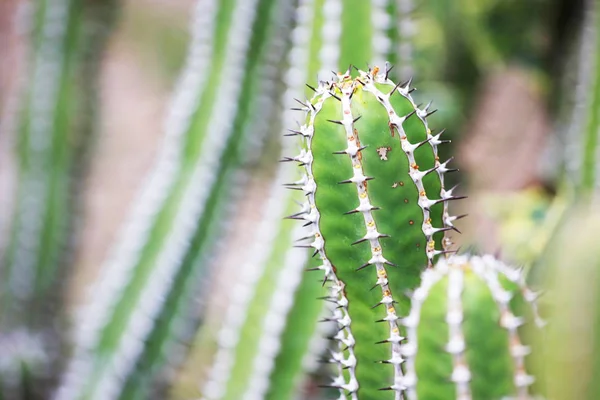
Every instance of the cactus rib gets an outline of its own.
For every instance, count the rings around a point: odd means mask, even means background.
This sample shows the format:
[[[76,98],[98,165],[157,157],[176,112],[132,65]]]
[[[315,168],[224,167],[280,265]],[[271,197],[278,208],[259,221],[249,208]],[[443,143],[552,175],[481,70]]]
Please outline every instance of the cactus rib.
[[[329,279],[333,284],[331,288],[331,295],[339,306],[338,314],[334,316],[339,327],[338,352],[334,352],[332,356],[338,363],[338,374],[332,385],[340,389],[340,396],[344,396],[344,391],[349,392],[353,400],[357,400],[358,382],[356,378],[356,358],[354,352],[354,338],[351,328],[351,321],[348,310],[348,300],[345,293],[345,283],[339,279],[331,262],[325,253],[323,236],[319,226],[320,214],[317,208],[315,199],[316,183],[313,175],[311,146],[315,120],[324,100],[331,95],[324,85],[320,85],[313,99],[318,99],[316,104],[310,107],[308,124],[302,126],[300,131],[306,140],[306,148],[294,159],[305,166],[305,184],[301,187],[307,196],[310,211],[302,217],[313,227],[313,234],[315,239],[311,244],[322,261],[322,265],[317,268],[324,272],[324,285]],[[344,379],[343,368],[347,368],[349,373],[348,381]],[[342,349],[346,346],[348,355],[345,359]]]
[[[384,106],[389,116],[390,126],[397,130],[400,136],[402,147],[411,168],[409,174],[420,195],[418,203],[423,212],[423,221],[422,229],[427,241],[427,248],[428,266],[432,268],[434,256],[449,252],[452,245],[449,238],[445,235],[442,241],[443,250],[436,250],[433,236],[439,232],[445,232],[453,227],[453,221],[458,217],[450,216],[448,202],[460,198],[454,196],[452,190],[444,190],[444,174],[453,170],[448,168],[448,164],[452,159],[440,164],[437,145],[444,143],[440,138],[443,131],[434,136],[428,126],[426,117],[431,114],[428,110],[432,103],[427,104],[422,110],[418,108],[410,93],[410,80],[404,85],[397,85],[374,69],[373,72],[361,74],[364,90],[373,94],[377,100]],[[428,137],[424,142],[414,143],[410,142],[402,125],[410,115],[400,117],[396,112],[390,101],[390,97],[396,91],[410,102],[415,111],[415,115],[420,119],[424,126]],[[433,167],[429,170],[421,171],[415,159],[414,151],[426,143],[431,147],[435,162]],[[423,177],[434,171],[438,174],[440,185],[440,200],[433,200],[428,197],[423,182]],[[443,203],[443,227],[434,228],[432,224],[430,208],[440,202]],[[383,83],[395,87],[390,94],[384,94],[376,87],[374,83]]]
[[[166,128],[168,139],[157,166],[142,191],[142,197],[132,216],[132,220],[125,230],[125,237],[110,261],[103,286],[96,293],[96,305],[101,313],[97,320],[84,321],[83,325],[92,325],[91,334],[79,341],[79,350],[64,381],[65,392],[84,390],[86,395],[109,396],[121,390],[124,376],[129,375],[144,350],[144,341],[151,333],[167,294],[180,271],[185,270],[195,256],[189,253],[211,241],[205,230],[212,226],[210,214],[203,214],[206,209],[215,206],[215,197],[224,191],[230,158],[225,152],[233,137],[239,137],[240,133],[232,128],[233,115],[237,115],[240,93],[250,80],[245,74],[247,66],[253,69],[258,60],[248,50],[255,13],[254,2],[239,2],[232,8],[230,3],[199,2],[196,9],[193,39],[190,48],[190,53]],[[72,370],[79,364],[87,364],[89,373],[83,378]],[[206,52],[217,52],[213,65],[208,68]],[[218,91],[214,90],[214,79],[222,78],[225,84]],[[110,363],[94,356],[95,352],[109,354]],[[230,23],[233,28],[228,34],[226,28]],[[116,307],[119,302],[128,307]],[[211,34],[214,25],[217,35]]]
[[[248,389],[244,394],[243,400],[257,400],[264,399],[269,387],[269,379],[275,365],[275,360],[281,348],[281,337],[284,331],[288,315],[293,305],[296,292],[302,280],[303,268],[309,256],[304,249],[296,248],[287,252],[284,259],[283,266],[276,283],[276,289],[272,296],[269,308],[264,315],[262,333],[258,345],[258,352],[259,356],[255,358],[252,367],[252,373],[249,379]],[[306,233],[304,228],[298,226],[291,234],[295,236],[299,233]]]
[[[395,2],[398,8],[397,13],[398,46],[397,53],[398,53],[401,69],[401,76],[413,76],[414,71],[413,62],[413,45],[412,38],[414,34],[415,26],[415,21],[413,20],[412,13],[415,7],[413,0],[400,0]]]
[[[390,55],[392,47],[392,41],[388,32],[391,28],[393,19],[387,10],[390,2],[389,0],[371,0],[371,26],[373,27],[372,42],[371,46],[373,50],[372,61],[375,65],[383,65]]]
[[[400,341],[404,339],[400,334],[397,322],[398,318],[394,304],[395,302],[387,278],[388,274],[384,265],[390,263],[383,255],[382,247],[379,238],[389,236],[378,231],[372,212],[376,208],[370,203],[366,183],[369,179],[363,171],[362,157],[358,131],[354,127],[355,118],[353,116],[351,108],[351,97],[355,89],[354,83],[349,85],[339,85],[342,93],[341,100],[343,118],[341,122],[346,133],[347,147],[344,151],[350,158],[353,168],[353,177],[349,179],[356,185],[359,204],[357,208],[361,211],[367,234],[360,240],[368,240],[370,244],[371,257],[367,264],[376,266],[377,283],[382,289],[382,298],[379,304],[383,304],[386,308],[386,315],[384,319],[389,322],[389,336],[387,340],[391,343],[391,358],[387,361],[394,366],[394,382],[400,382],[403,374],[401,367],[403,360],[400,350]],[[365,91],[375,90],[371,83],[369,75],[363,75]],[[402,386],[395,384],[391,388],[400,392]],[[320,98],[324,100],[328,97],[324,96]],[[388,111],[395,113],[392,108]]]

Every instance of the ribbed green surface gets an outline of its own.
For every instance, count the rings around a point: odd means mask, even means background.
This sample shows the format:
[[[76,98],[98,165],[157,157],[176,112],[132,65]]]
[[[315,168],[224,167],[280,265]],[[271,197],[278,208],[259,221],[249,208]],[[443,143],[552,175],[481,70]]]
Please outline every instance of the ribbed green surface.
[[[177,338],[177,328],[193,315],[198,313],[192,309],[196,306],[189,303],[198,289],[200,275],[205,271],[207,257],[221,233],[223,222],[227,217],[224,212],[232,195],[231,185],[236,168],[240,168],[241,160],[240,154],[244,151],[245,141],[240,139],[253,127],[249,123],[252,116],[253,103],[260,91],[261,67],[264,63],[269,42],[268,36],[274,29],[274,16],[277,5],[274,0],[259,0],[257,7],[257,17],[252,32],[244,76],[241,83],[242,89],[238,103],[238,112],[234,120],[234,133],[230,138],[219,170],[215,172],[219,174],[208,200],[203,216],[199,222],[189,249],[175,279],[173,287],[166,300],[155,327],[150,336],[135,374],[130,377],[120,399],[147,398],[148,383],[166,362],[169,357],[167,346]],[[201,130],[195,131],[192,124],[189,134],[190,137],[201,134]],[[199,108],[196,121],[202,118],[205,108]],[[275,246],[273,251],[278,255],[281,251],[280,246]],[[223,10],[220,15],[226,15]],[[241,379],[235,381],[241,384]]]
[[[486,283],[479,277],[467,271],[465,275],[465,285],[462,298],[464,313],[463,330],[467,347],[466,356],[472,375],[471,387],[474,399],[484,400],[489,399],[500,399],[504,396],[514,395],[514,387],[513,382],[514,370],[509,351],[509,342],[507,330],[499,326],[500,314],[499,310]]]
[[[339,0],[343,5],[341,17],[342,31],[340,39],[340,58],[338,64],[338,68],[342,71],[346,69],[350,63],[363,69],[372,59],[372,39],[374,27],[371,18],[372,5],[370,1],[356,0]]]
[[[223,399],[230,400],[241,399],[248,388],[250,377],[253,371],[253,361],[260,356],[259,351],[259,342],[263,333],[263,328],[265,314],[273,300],[273,294],[277,288],[277,279],[283,268],[286,254],[290,245],[293,241],[292,232],[293,221],[285,220],[282,223],[282,228],[272,246],[271,253],[262,275],[256,286],[253,298],[245,316],[245,322],[241,329],[240,335],[241,339],[236,348],[235,355],[236,361],[230,375],[226,393]],[[291,202],[288,206],[287,213],[291,214],[297,210],[297,205]]]
[[[417,383],[417,394],[419,399],[442,400],[452,400],[456,398],[456,390],[453,383],[449,379],[452,372],[452,360],[451,355],[443,350],[448,341],[449,335],[448,326],[445,321],[447,310],[447,297],[448,283],[447,279],[443,279],[434,285],[422,307],[419,325],[417,329],[418,351],[415,361],[416,365]]]
[[[548,292],[540,300],[546,313],[550,316],[545,334],[536,336],[537,341],[546,341],[546,352],[534,354],[537,369],[547,374],[543,382],[549,399],[570,399],[593,400],[600,398],[600,315],[600,249],[597,245],[597,233],[600,222],[597,205],[589,207],[580,204],[580,208],[570,216],[569,220],[561,226],[555,238],[560,245],[549,248],[545,266],[550,273],[544,276],[544,289]]]
[[[590,57],[594,67],[591,72],[589,100],[586,106],[587,110],[587,120],[584,127],[583,146],[582,189],[588,192],[598,187],[598,159],[598,147],[600,143],[600,52],[598,48],[600,45],[600,2],[596,0],[590,0],[591,8],[593,29],[595,30],[595,53]]]
[[[12,388],[16,393],[0,393],[8,398],[46,398],[50,380],[55,380],[59,369],[48,370],[64,352],[58,346],[64,329],[60,307],[71,261],[72,241],[77,226],[74,222],[80,211],[80,179],[86,174],[89,157],[88,148],[92,144],[101,107],[98,101],[98,78],[105,45],[119,9],[118,1],[93,2],[78,0],[32,2],[30,11],[22,15],[32,17],[32,21],[21,20],[31,26],[28,60],[29,71],[19,71],[23,85],[18,110],[17,151],[15,155],[18,184],[14,201],[15,209],[11,211],[11,233],[0,268],[0,336],[10,341],[11,331],[19,332],[12,352],[4,354],[4,374],[0,380],[12,380]],[[38,349],[50,352],[33,358],[26,353]],[[12,368],[21,376],[9,377]]]
[[[503,326],[501,309],[493,295],[490,283],[472,270],[470,264],[449,267],[460,268],[464,278],[460,301],[463,315],[460,327],[465,344],[464,358],[466,367],[471,376],[468,386],[473,400],[489,400],[517,396],[517,389],[514,382],[515,376],[515,361],[511,355],[511,343],[508,329]],[[419,399],[434,400],[451,400],[457,398],[457,383],[452,382],[457,360],[446,350],[451,338],[448,322],[450,283],[449,276],[445,275],[431,287],[421,307],[417,336],[418,351],[416,356],[417,392]],[[499,273],[499,282],[503,289],[512,295],[508,310],[517,317],[523,317],[528,324],[533,325],[533,310],[524,299],[519,286]],[[518,341],[522,344],[531,344],[531,337],[520,327]],[[525,358],[525,373],[532,374],[531,363]],[[483,274],[496,275],[489,264]]]
[[[165,362],[168,357],[165,346],[171,341],[178,322],[182,322],[180,318],[191,313],[186,303],[192,294],[197,292],[197,286],[189,285],[190,281],[198,282],[198,273],[204,269],[206,255],[216,239],[224,217],[223,207],[231,196],[231,185],[234,169],[239,167],[238,151],[245,145],[241,139],[246,131],[252,105],[260,91],[256,87],[256,81],[261,74],[260,68],[266,56],[265,52],[268,41],[264,38],[271,32],[273,25],[272,15],[275,2],[271,0],[258,1],[256,18],[250,37],[242,40],[249,40],[249,46],[244,67],[245,73],[239,83],[242,87],[239,97],[231,100],[238,102],[237,114],[233,116],[233,134],[229,137],[224,154],[214,173],[217,177],[213,187],[205,187],[210,191],[204,211],[191,238],[190,246],[172,284],[173,288],[168,296],[138,364],[137,371],[126,383],[122,398],[143,398],[149,389],[148,382]],[[185,134],[184,156],[179,160],[181,164],[170,192],[155,220],[132,277],[121,297],[108,324],[104,327],[101,338],[96,348],[95,368],[83,397],[91,396],[99,378],[103,375],[109,359],[117,348],[128,322],[137,310],[139,299],[153,271],[161,266],[156,264],[157,259],[175,226],[173,222],[182,205],[183,199],[189,187],[198,183],[191,180],[200,160],[206,139],[210,135],[208,123],[215,111],[214,104],[219,93],[218,89],[229,77],[223,76],[227,45],[234,9],[239,5],[233,0],[220,1],[212,39],[214,51],[207,83],[201,90],[199,106],[192,116],[190,124]]]
[[[313,153],[313,172],[317,187],[315,198],[317,207],[321,214],[320,228],[325,240],[325,253],[337,270],[338,278],[345,282],[352,324],[351,328],[356,340],[357,376],[360,385],[359,396],[366,398],[393,398],[393,393],[377,391],[393,382],[393,368],[376,362],[391,358],[390,345],[372,345],[377,341],[385,339],[390,335],[388,323],[373,323],[385,316],[385,307],[370,308],[381,300],[381,289],[369,290],[378,279],[374,265],[355,271],[372,257],[369,242],[351,245],[367,233],[362,213],[343,215],[359,205],[357,189],[353,183],[337,184],[353,177],[353,168],[349,155],[332,153],[347,148],[346,134],[343,127],[327,120],[342,120],[341,103],[334,98],[328,98],[315,119],[315,131],[311,149]],[[402,313],[406,313],[409,304],[404,295],[407,289],[416,287],[420,271],[427,265],[425,236],[422,231],[423,211],[418,205],[419,193],[408,172],[411,167],[400,145],[400,135],[396,130],[392,136],[386,109],[375,97],[358,86],[352,98],[352,116],[361,118],[354,125],[354,132],[361,146],[369,146],[361,152],[364,175],[375,178],[367,182],[367,191],[372,205],[381,209],[373,211],[378,232],[391,236],[380,239],[384,257],[396,266],[386,266],[392,292]],[[415,122],[408,120],[404,126],[409,142],[417,143],[426,139],[426,132],[421,122],[414,116]],[[429,146],[423,146],[414,153],[420,170],[428,169],[434,165],[433,155]],[[392,96],[392,103],[399,116],[408,115],[413,109],[409,101],[396,94]],[[433,199],[439,192],[439,184],[434,173],[425,178],[426,190]],[[382,91],[389,93],[393,86],[378,85]],[[434,224],[441,227],[439,213]]]
[[[70,189],[73,163],[75,157],[73,144],[82,138],[83,132],[76,130],[78,88],[76,84],[81,67],[80,63],[82,34],[82,1],[65,1],[67,10],[62,21],[64,31],[50,38],[44,36],[46,14],[51,7],[62,7],[62,5],[53,6],[51,2],[37,2],[35,11],[36,19],[31,56],[31,74],[29,87],[25,91],[18,137],[18,176],[19,182],[11,236],[3,271],[2,287],[3,297],[2,308],[18,313],[3,318],[20,320],[27,318],[29,324],[40,323],[35,320],[40,315],[35,312],[22,313],[20,307],[37,309],[44,304],[57,278],[56,274],[67,243],[71,201]],[[34,71],[38,70],[50,74],[44,78],[53,83],[47,86]],[[32,137],[35,122],[44,128],[37,128],[37,137]],[[47,65],[57,63],[56,68],[48,69]],[[25,294],[24,287],[32,291]],[[54,85],[56,90],[47,92]],[[34,227],[31,218],[36,218]]]
[[[323,273],[319,272],[305,273],[295,296],[294,305],[290,311],[287,319],[286,328],[281,338],[281,350],[275,361],[275,366],[271,375],[271,384],[270,389],[266,396],[266,400],[292,399],[297,394],[297,390],[303,376],[303,360],[308,355],[310,339],[314,337],[317,326],[311,322],[315,321],[321,316],[323,309],[323,302],[317,298],[327,295],[327,290],[317,283],[318,279]],[[320,260],[315,257],[307,264],[308,269],[320,266]]]

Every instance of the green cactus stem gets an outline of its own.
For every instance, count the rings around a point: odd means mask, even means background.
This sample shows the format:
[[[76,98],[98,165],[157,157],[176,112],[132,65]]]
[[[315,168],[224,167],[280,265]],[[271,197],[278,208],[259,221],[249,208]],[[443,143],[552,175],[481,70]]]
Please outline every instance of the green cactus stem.
[[[600,46],[600,2],[589,0],[586,18],[588,21],[585,25],[585,30],[584,35],[588,37],[585,41],[588,48],[595,49],[590,52],[593,58],[587,67],[591,69],[589,76],[589,84],[584,86],[592,89],[588,93],[588,100],[585,105],[587,117],[584,128],[582,178],[581,184],[584,190],[592,191],[600,186],[598,176],[599,171],[598,164],[600,164],[598,151],[600,144],[599,135],[600,137],[600,52],[597,47]]]
[[[98,106],[97,87],[100,61],[104,54],[104,47],[119,9],[117,1],[56,0],[33,2],[27,16],[27,24],[31,26],[29,52],[29,71],[23,74],[22,97],[14,102],[19,104],[15,115],[18,145],[15,158],[18,182],[12,214],[11,230],[0,268],[0,347],[3,354],[3,369],[20,370],[21,383],[17,373],[0,374],[0,393],[10,398],[43,398],[48,387],[52,385],[58,371],[51,367],[62,354],[60,336],[64,329],[62,315],[56,311],[63,300],[61,293],[67,279],[71,247],[76,230],[75,217],[79,210],[78,185],[87,164],[87,148],[93,141]],[[3,393],[2,386],[19,388],[22,392]]]
[[[423,272],[420,287],[413,292],[410,314],[401,320],[407,331],[407,343],[403,345],[401,350],[406,359],[406,374],[400,383],[406,388],[406,395],[409,400],[424,399],[498,399],[503,398],[532,399],[529,388],[535,380],[529,371],[525,359],[532,349],[524,341],[521,327],[529,321],[539,327],[545,323],[538,316],[536,301],[538,294],[527,288],[521,270],[513,269],[490,256],[474,256],[462,255],[440,260],[434,268]]]
[[[331,360],[338,365],[338,375],[330,385],[339,389],[341,396],[348,394],[353,398],[368,398],[387,398],[378,389],[392,390],[398,399],[404,387],[399,384],[403,376],[399,316],[407,311],[408,301],[402,294],[418,285],[420,273],[425,266],[432,266],[437,255],[450,253],[451,240],[444,233],[454,228],[453,223],[458,217],[449,215],[448,202],[460,198],[444,188],[444,175],[452,170],[448,165],[449,161],[439,162],[438,153],[442,132],[435,134],[429,129],[426,118],[432,113],[429,104],[421,109],[412,100],[410,82],[396,84],[388,78],[389,67],[385,71],[375,67],[367,72],[359,71],[356,78],[351,78],[350,72],[336,74],[333,81],[319,83],[312,100],[303,103],[307,121],[295,133],[304,139],[304,147],[298,156],[282,160],[300,162],[307,174],[292,186],[304,191],[308,200],[305,213],[300,217],[313,228],[311,246],[322,263],[318,268],[325,273],[324,283],[331,282],[331,300],[338,303],[337,314],[330,319],[337,322],[340,330],[337,336],[339,351],[333,352]],[[375,338],[383,343],[376,346],[371,345]]]
[[[600,382],[598,378],[600,370],[600,249],[597,245],[597,230],[600,223],[600,216],[597,203],[579,208],[570,214],[570,218],[563,223],[556,235],[554,247],[549,247],[545,260],[547,266],[543,280],[544,288],[548,293],[541,305],[550,316],[545,338],[546,353],[533,355],[539,359],[536,364],[540,370],[546,372],[547,399],[575,399],[590,400],[600,398]]]
[[[278,223],[277,207],[270,206],[265,209],[263,220],[257,234],[258,245],[254,256],[243,269],[244,273],[261,275],[252,279],[243,279],[238,288],[240,293],[253,293],[250,297],[233,294],[220,336],[233,340],[219,340],[220,344],[208,381],[203,385],[203,396],[208,399],[256,399],[265,397],[271,399],[290,398],[303,380],[303,359],[308,350],[311,335],[318,335],[317,322],[324,308],[322,302],[315,301],[313,297],[323,297],[325,289],[314,285],[314,276],[307,274],[299,281],[298,277],[302,247],[310,247],[304,239],[296,243],[301,249],[290,249],[284,258],[282,249],[292,244],[288,222]],[[296,25],[292,33],[282,104],[293,109],[299,108],[293,98],[302,98],[305,90],[304,82],[319,71],[326,71],[337,66],[339,59],[349,60],[353,57],[371,57],[382,62],[389,54],[396,41],[397,27],[392,24],[397,11],[395,5],[386,0],[366,2],[326,0],[301,0],[296,7]],[[269,199],[278,198],[292,219],[302,219],[311,208],[305,203],[299,211],[294,203],[299,193],[278,194],[278,189],[274,188],[269,193]],[[298,179],[296,171],[286,171],[287,166],[282,164],[277,175],[279,182],[292,182]],[[282,118],[285,126],[291,126],[298,113],[285,110]],[[357,21],[362,21],[369,13],[371,23],[358,30],[354,29]],[[286,141],[281,154],[289,155],[293,143]],[[312,269],[319,266],[319,258],[313,258],[307,268]],[[302,238],[312,235],[304,230],[301,234],[298,230],[292,236]],[[248,315],[240,319],[240,310],[248,309]],[[271,232],[271,236],[259,234],[265,229]],[[330,316],[332,307],[326,307]],[[340,27],[345,33],[340,36]],[[297,184],[287,185],[297,188]]]
[[[282,3],[271,0],[236,1],[210,1],[198,1],[194,11],[193,31],[187,60],[176,89],[165,126],[165,140],[156,162],[133,205],[133,209],[91,295],[90,303],[77,323],[74,353],[56,395],[57,399],[75,398],[82,399],[144,398],[160,389],[159,378],[163,372],[179,363],[182,355],[176,348],[181,339],[200,322],[200,312],[194,301],[208,273],[209,258],[218,243],[227,220],[227,208],[248,180],[244,167],[248,153],[261,150],[255,144],[268,130],[255,131],[256,106],[264,104],[264,98],[272,98],[273,84],[263,80],[276,81],[281,52],[273,51],[274,43],[287,35],[286,30],[280,31],[275,11]],[[268,104],[263,111],[265,120],[274,108]]]

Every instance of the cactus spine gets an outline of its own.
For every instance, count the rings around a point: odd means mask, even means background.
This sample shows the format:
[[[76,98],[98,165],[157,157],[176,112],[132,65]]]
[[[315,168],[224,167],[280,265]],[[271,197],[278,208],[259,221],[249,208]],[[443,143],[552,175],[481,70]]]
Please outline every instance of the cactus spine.
[[[339,349],[333,352],[332,361],[338,365],[338,375],[331,385],[354,398],[367,398],[382,398],[378,389],[393,390],[397,399],[404,389],[399,318],[407,309],[408,301],[403,295],[407,290],[416,287],[422,267],[432,264],[437,255],[450,252],[450,239],[444,236],[457,218],[448,213],[448,201],[459,198],[444,188],[444,174],[451,171],[448,161],[441,163],[437,155],[437,146],[443,143],[440,132],[434,135],[428,127],[429,104],[421,110],[412,100],[410,82],[395,84],[388,77],[389,69],[382,71],[375,67],[367,72],[359,71],[358,78],[352,78],[349,71],[335,75],[334,81],[320,83],[313,98],[303,106],[307,114],[306,121],[296,133],[304,139],[304,147],[297,157],[288,157],[283,161],[298,161],[305,169],[306,175],[297,185],[308,197],[307,212],[301,217],[314,229],[312,246],[323,264],[317,268],[325,273],[324,283],[331,282],[331,299],[340,306],[333,318],[340,329],[336,337]],[[377,308],[382,305],[385,309],[384,316]],[[373,347],[373,338],[382,343]],[[378,318],[387,325],[373,323]],[[381,291],[379,295],[374,290],[378,285]],[[369,270],[373,275],[372,280],[368,279]],[[381,364],[392,364],[391,369]]]

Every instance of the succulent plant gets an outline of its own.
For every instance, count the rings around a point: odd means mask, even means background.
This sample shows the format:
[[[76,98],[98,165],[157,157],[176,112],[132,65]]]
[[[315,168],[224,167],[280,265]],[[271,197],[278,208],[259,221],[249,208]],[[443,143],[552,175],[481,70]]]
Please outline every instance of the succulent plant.
[[[358,390],[363,398],[382,398],[379,389],[392,389],[398,397],[404,388],[399,383],[403,377],[399,318],[407,311],[406,291],[417,287],[421,270],[432,265],[436,256],[451,253],[451,241],[444,233],[454,228],[456,217],[449,214],[448,202],[460,198],[444,187],[444,175],[452,170],[447,163],[439,161],[438,146],[443,143],[442,132],[434,134],[428,126],[426,118],[432,113],[428,105],[420,109],[411,97],[410,81],[398,85],[388,78],[389,67],[384,71],[375,66],[367,72],[361,71],[353,79],[350,69],[345,73],[338,73],[332,81],[322,82],[314,89],[315,95],[302,105],[307,115],[305,123],[293,133],[304,139],[304,146],[299,155],[286,158],[282,161],[296,161],[305,168],[305,177],[291,185],[306,193],[307,201],[304,211],[296,217],[312,227],[312,247],[322,264],[315,268],[324,272],[324,283],[331,282],[331,300],[339,305],[332,319],[338,323],[340,330],[336,336],[339,349],[332,353],[332,361],[338,365],[339,373],[332,384],[344,396],[346,392],[356,399]],[[372,346],[373,339],[380,340],[380,345]]]
[[[181,343],[200,322],[200,312],[194,300],[209,275],[208,265],[228,218],[230,208],[247,179],[246,163],[259,152],[270,121],[268,112],[277,110],[272,99],[287,26],[277,19],[279,9],[288,3],[265,0],[237,2],[202,1],[196,5],[192,27],[193,32],[186,63],[175,91],[165,126],[165,139],[156,163],[143,185],[119,239],[101,272],[101,277],[92,289],[89,304],[83,309],[76,323],[73,354],[56,394],[57,399],[76,399],[144,398],[163,389],[161,376],[183,356]]]
[[[320,359],[329,373],[322,398],[331,393],[341,399],[530,399],[539,392],[558,399],[572,396],[595,399],[599,392],[592,377],[597,371],[596,341],[588,331],[597,331],[597,259],[574,256],[592,253],[591,228],[573,249],[573,258],[561,258],[543,247],[559,222],[563,207],[545,219],[543,229],[510,236],[531,238],[526,261],[538,258],[536,274],[556,276],[556,288],[568,301],[549,304],[556,321],[548,336],[555,354],[536,350],[546,340],[537,330],[544,323],[537,313],[537,294],[525,285],[525,274],[489,256],[456,255],[450,235],[459,216],[449,213],[450,202],[461,198],[448,184],[447,174],[455,170],[441,150],[448,136],[430,127],[431,104],[416,104],[411,78],[412,72],[455,75],[463,41],[474,64],[464,71],[482,71],[505,62],[504,35],[487,35],[488,21],[513,10],[490,1],[485,4],[440,4],[425,20],[429,30],[416,38],[438,56],[413,57],[413,0],[199,0],[194,15],[188,58],[176,90],[164,128],[165,142],[91,295],[90,303],[76,319],[72,353],[54,399],[139,399],[167,397],[165,389],[202,319],[207,296],[203,291],[213,281],[210,259],[220,251],[233,204],[243,202],[244,189],[266,178],[247,167],[271,159],[262,142],[282,125],[291,128],[282,144],[271,140],[269,151],[279,146],[284,157],[259,204],[261,219],[248,246],[247,257],[216,302],[225,309],[213,347],[217,349],[211,371],[200,387],[203,400],[283,400],[306,394],[302,387]],[[48,393],[47,384],[39,385],[39,365],[51,366],[58,354],[48,341],[56,315],[45,312],[64,271],[65,246],[70,236],[73,171],[88,140],[84,137],[91,121],[79,121],[78,115],[93,116],[97,108],[90,93],[99,62],[84,63],[85,59],[99,57],[105,27],[113,19],[116,1],[47,0],[36,2],[30,79],[19,119],[18,188],[12,229],[1,271],[0,322],[0,399],[29,398],[33,392]],[[588,195],[598,186],[598,140],[600,85],[598,51],[598,1],[589,1],[581,64],[579,106],[573,118],[574,146],[567,148],[567,176],[574,181],[574,193]],[[567,368],[565,384],[547,386],[537,378],[547,373],[555,384]],[[585,266],[573,281],[565,266],[573,262]],[[301,112],[297,128],[290,110],[280,114],[280,105]],[[447,95],[447,101],[458,108],[466,96]],[[563,250],[564,236],[558,235],[548,247]],[[579,360],[586,365],[586,374],[571,373]],[[365,72],[347,65],[363,65],[368,59],[375,64]],[[552,369],[533,364],[549,359]],[[208,360],[213,348],[199,348]],[[448,29],[457,21],[463,22],[460,30]],[[576,329],[565,333],[563,320]],[[519,8],[520,19],[530,10]]]
[[[316,285],[314,274],[301,274],[302,267],[312,270],[321,265],[319,258],[308,259],[310,255],[304,248],[309,246],[306,242],[311,236],[311,227],[293,227],[288,219],[304,219],[307,203],[298,208],[297,201],[305,199],[299,192],[284,192],[281,183],[297,181],[300,172],[284,162],[278,169],[275,186],[270,189],[262,223],[257,230],[255,252],[242,269],[244,273],[236,287],[218,338],[219,348],[207,380],[202,386],[202,393],[205,399],[263,398],[274,399],[289,398],[302,390],[303,379],[308,370],[313,369],[327,343],[325,337],[330,334],[330,324],[318,325],[319,317],[329,317],[332,304],[315,301],[315,297],[322,298],[328,293],[320,285]],[[395,54],[392,47],[399,46],[403,73],[409,72],[411,53],[408,24],[412,8],[410,0],[397,4],[385,1],[349,2],[301,0],[294,11],[296,25],[292,33],[282,102],[288,109],[282,113],[282,125],[290,127],[302,109],[297,102],[308,91],[303,83],[315,74],[322,75],[340,63],[352,60],[363,61],[371,57],[381,61]],[[356,23],[370,13],[372,23],[363,30],[355,30]],[[288,139],[282,144],[282,154],[288,156],[297,143]],[[397,16],[401,17],[398,26],[391,24]],[[298,184],[291,183],[288,188],[299,189]],[[299,239],[294,249],[289,249],[294,243],[294,239]],[[297,135],[292,129],[286,136]],[[243,318],[240,310],[248,310]]]
[[[545,262],[549,265],[543,278],[544,289],[548,291],[540,305],[550,316],[544,339],[548,351],[541,354],[535,354],[539,370],[546,374],[545,382],[549,399],[558,399],[569,398],[587,400],[597,399],[600,394],[600,386],[597,377],[600,372],[600,300],[598,296],[600,284],[600,256],[595,235],[600,219],[596,203],[591,208],[582,207],[558,230],[553,247],[549,248]]]
[[[448,259],[441,259],[434,268],[425,270],[422,275],[421,285],[413,293],[410,313],[401,320],[407,331],[407,343],[402,346],[402,353],[406,358],[406,375],[399,384],[406,386],[406,399],[497,399],[504,398],[527,399],[533,398],[529,387],[534,383],[533,368],[524,358],[531,353],[532,335],[522,328],[526,323],[539,328],[546,323],[538,316],[537,294],[526,286],[523,271],[510,267],[491,256],[454,255]]]
[[[5,354],[0,371],[0,398],[4,395],[10,398],[33,398],[40,397],[57,376],[51,366],[60,356],[61,334],[65,327],[63,314],[58,312],[64,287],[75,234],[75,221],[79,208],[79,184],[87,163],[87,149],[93,140],[98,107],[96,86],[98,81],[99,61],[103,55],[105,43],[118,11],[116,1],[86,2],[72,0],[36,1],[22,18],[29,28],[28,77],[23,79],[16,104],[15,127],[17,145],[15,161],[18,178],[18,185],[11,214],[11,227],[0,267],[0,352]]]
[[[598,49],[600,41],[600,4],[594,0],[584,1],[584,11],[582,28],[580,33],[579,48],[574,104],[569,127],[565,130],[567,134],[564,140],[564,149],[566,176],[569,183],[573,184],[578,194],[588,197],[600,187],[600,172],[598,168],[598,148],[600,144],[600,53]]]

